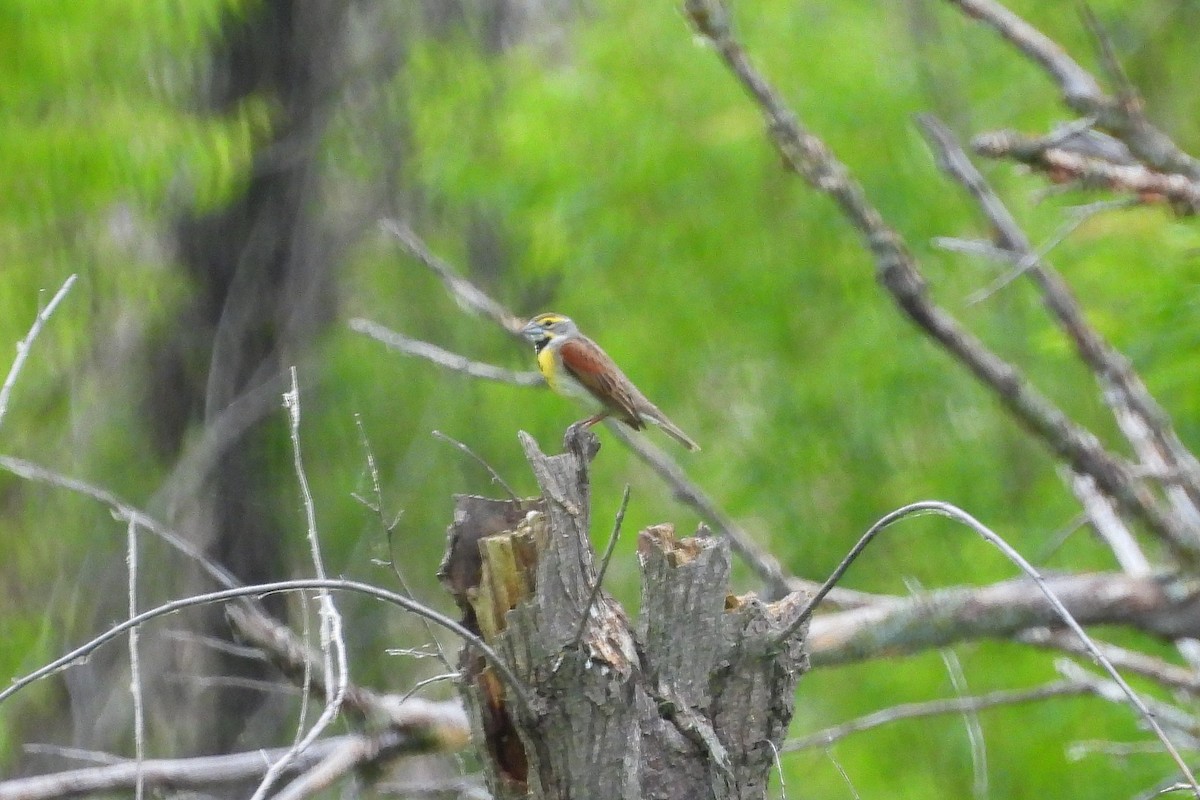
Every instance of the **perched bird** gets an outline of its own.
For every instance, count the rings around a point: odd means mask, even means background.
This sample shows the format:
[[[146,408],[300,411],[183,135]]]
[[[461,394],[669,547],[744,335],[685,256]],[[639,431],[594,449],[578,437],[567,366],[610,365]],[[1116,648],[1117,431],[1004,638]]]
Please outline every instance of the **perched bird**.
[[[644,429],[647,422],[655,424],[690,450],[700,450],[699,446],[641,393],[606,353],[594,342],[582,334],[570,318],[556,313],[544,313],[534,317],[521,331],[534,345],[539,368],[551,389],[560,394],[582,400],[597,413],[582,422],[586,426],[590,426],[609,416],[615,417],[636,430]]]

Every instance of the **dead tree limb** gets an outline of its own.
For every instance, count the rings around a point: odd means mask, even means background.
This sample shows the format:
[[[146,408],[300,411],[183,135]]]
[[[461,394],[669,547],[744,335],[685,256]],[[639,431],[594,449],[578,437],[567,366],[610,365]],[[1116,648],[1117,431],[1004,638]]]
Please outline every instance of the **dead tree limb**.
[[[787,167],[836,203],[841,212],[862,237],[875,262],[877,279],[903,313],[918,327],[973,374],[1027,430],[1076,471],[1089,476],[1131,516],[1137,518],[1166,543],[1181,563],[1191,566],[1200,563],[1200,539],[1190,525],[1165,509],[1125,460],[1111,453],[1091,431],[1071,419],[1014,366],[1000,357],[932,298],[924,277],[901,235],[884,220],[847,168],[820,138],[809,131],[752,61],[733,33],[728,10],[720,0],[685,0],[685,11],[695,30],[709,42],[763,114],[770,137]]]
[[[1030,628],[1059,625],[1059,618],[1031,581],[1023,579],[969,589],[957,586],[879,607],[870,607],[814,617],[807,642],[814,666],[824,667],[876,657],[917,652],[969,639],[1010,637]],[[1200,590],[1191,579],[1160,576],[1136,577],[1113,573],[1048,578],[1048,585],[1081,624],[1122,624],[1168,639],[1200,636]]]
[[[772,645],[803,604],[797,593],[773,603],[727,594],[731,557],[728,541],[702,530],[695,536],[677,540],[670,525],[655,526],[639,533],[638,552],[643,581],[641,612],[636,625],[603,589],[593,598],[597,563],[589,539],[589,466],[599,442],[588,430],[569,429],[563,455],[545,456],[529,436],[520,435],[528,459],[543,496],[519,502],[460,497],[440,576],[464,612],[465,622],[501,653],[534,696],[530,712],[512,704],[486,664],[466,650],[462,656],[463,693],[490,790],[497,799],[612,798],[760,800],[792,714],[796,682],[807,667],[802,630],[778,647]]]
[[[1098,126],[1122,140],[1139,159],[1159,171],[1185,175],[1193,179],[1200,179],[1200,161],[1180,149],[1169,136],[1152,125],[1144,113],[1137,97],[1113,97],[1105,93],[1096,79],[1057,44],[1027,22],[994,0],[947,0],[968,16],[989,26],[1026,57],[1047,72],[1059,87],[1064,103],[1077,113],[1094,116]]]

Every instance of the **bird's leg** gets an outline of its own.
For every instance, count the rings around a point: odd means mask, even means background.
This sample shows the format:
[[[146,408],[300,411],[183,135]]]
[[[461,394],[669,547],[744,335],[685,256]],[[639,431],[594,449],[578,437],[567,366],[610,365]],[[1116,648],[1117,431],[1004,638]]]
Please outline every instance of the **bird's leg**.
[[[576,430],[580,428],[588,429],[608,416],[607,412],[602,412],[588,418],[576,422],[569,426],[567,432],[569,436]]]

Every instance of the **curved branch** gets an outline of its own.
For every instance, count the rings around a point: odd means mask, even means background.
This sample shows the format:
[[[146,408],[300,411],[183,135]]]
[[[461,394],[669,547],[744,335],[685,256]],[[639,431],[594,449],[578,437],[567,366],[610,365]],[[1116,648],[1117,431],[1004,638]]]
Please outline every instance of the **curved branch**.
[[[503,678],[527,712],[533,713],[532,701],[525,687],[505,661],[479,637],[452,619],[410,598],[362,582],[334,579],[297,579],[228,589],[168,602],[114,625],[93,639],[12,683],[9,687],[0,692],[0,704],[25,687],[66,667],[129,630],[158,617],[168,615],[187,608],[242,598],[259,597],[267,594],[310,589],[354,592],[367,595],[410,611],[452,632],[478,651]]]
[[[432,271],[443,283],[458,303],[471,312],[491,319],[512,336],[521,341],[525,341],[521,332],[525,322],[471,283],[460,276],[445,262],[432,253],[407,225],[392,219],[385,219],[380,222],[381,228],[395,238],[407,252]]]
[[[777,641],[782,642],[804,624],[829,587],[836,583],[855,559],[875,537],[893,523],[908,516],[924,513],[940,514],[963,524],[1001,551],[1003,555],[1031,578],[1055,617],[1076,635],[1089,654],[1105,672],[1126,702],[1136,710],[1142,720],[1163,746],[1196,796],[1200,799],[1200,785],[1191,770],[1146,703],[1104,656],[1099,648],[1037,570],[1000,536],[966,512],[951,504],[939,501],[922,501],[897,509],[876,522],[864,535],[834,572],[819,593],[814,596]]]

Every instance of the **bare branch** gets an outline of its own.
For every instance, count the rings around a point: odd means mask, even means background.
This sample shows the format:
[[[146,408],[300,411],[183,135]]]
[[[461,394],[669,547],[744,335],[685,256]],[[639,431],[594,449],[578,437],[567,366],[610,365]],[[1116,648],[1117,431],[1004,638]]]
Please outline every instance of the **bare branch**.
[[[939,166],[968,190],[996,231],[999,244],[1021,259],[1021,264],[1038,287],[1049,312],[1073,343],[1079,356],[1095,375],[1115,412],[1127,408],[1145,423],[1161,449],[1172,458],[1172,464],[1188,469],[1195,463],[1176,435],[1169,417],[1153,398],[1126,358],[1116,351],[1087,321],[1076,299],[1059,274],[1042,261],[1013,217],[963,151],[948,128],[934,117],[925,114],[918,119],[935,153]],[[1156,499],[1136,483],[1133,475],[1113,476],[1106,480],[1092,469],[1077,469],[1094,479],[1105,493],[1116,498],[1124,508],[1144,519],[1186,560],[1194,560],[1198,553],[1199,535],[1185,521],[1161,508]],[[1189,476],[1191,487],[1200,496],[1200,474]]]
[[[1091,217],[1106,210],[1125,207],[1129,204],[1125,200],[1112,203],[1094,203],[1070,215],[1066,221],[1061,224],[1051,237],[1044,242],[1035,250],[1023,255],[1002,249],[998,252],[1007,253],[1009,259],[1015,262],[1013,267],[989,286],[972,294],[968,299],[968,304],[976,304],[986,300],[1033,268],[1037,267],[1049,252],[1056,247]]]
[[[460,306],[471,313],[489,318],[518,340],[525,341],[521,332],[526,321],[516,316],[468,281],[462,278],[447,263],[436,257],[410,228],[397,220],[386,219],[379,222],[382,229],[396,238],[406,251],[437,275]]]
[[[1199,799],[1200,787],[1190,769],[1142,699],[1104,656],[1079,623],[1037,570],[1001,537],[966,512],[950,504],[938,501],[925,501],[908,505],[885,516],[869,529],[835,571],[821,591],[816,594],[801,611],[794,622],[786,628],[780,638],[781,643],[808,620],[813,610],[823,597],[825,588],[833,585],[853,561],[877,535],[893,523],[907,516],[923,513],[941,514],[964,524],[1002,552],[1004,556],[1016,565],[1031,578],[1056,616],[1079,638],[1091,656],[1099,663],[1126,700],[1138,713],[1143,721],[1161,743]]]
[[[138,628],[130,628],[128,642],[130,669],[130,687],[134,717],[134,735],[136,768],[135,795],[136,800],[143,800],[145,787],[142,766],[145,759],[145,722],[143,696],[143,689],[141,681],[141,663],[138,644]],[[138,557],[137,518],[130,518],[127,531],[128,611],[130,618],[137,615]]]
[[[516,372],[466,358],[429,343],[404,336],[367,319],[355,318],[347,323],[352,330],[369,336],[403,353],[423,358],[452,371],[461,372],[474,377],[521,386],[533,386],[544,385],[544,378],[536,371]]]
[[[614,522],[614,526],[602,557],[600,567],[597,573],[582,614],[573,641],[576,645],[580,641],[584,632],[594,604],[597,599],[617,542],[619,538],[630,496],[630,485],[626,484],[624,488],[621,501]]]
[[[502,487],[513,501],[519,499],[512,488],[498,473],[494,468],[465,444],[435,429],[432,433],[434,437],[450,444],[479,463],[490,475],[493,483]]]
[[[349,667],[343,631],[343,622],[328,590],[318,592],[320,607],[320,641],[326,685],[325,694],[326,702],[322,712],[307,733],[303,733],[304,717],[301,713],[293,746],[266,771],[250,800],[263,800],[290,763],[319,737],[338,715],[349,685]],[[314,502],[303,462],[300,439],[301,401],[295,366],[290,369],[291,389],[283,395],[283,406],[287,410],[294,468],[302,496],[310,555],[317,579],[325,579],[326,575],[318,535]],[[348,768],[368,755],[361,748],[347,747],[330,755],[323,765],[332,759]],[[308,689],[307,680],[302,688]]]
[[[10,686],[0,692],[0,704],[28,685],[64,669],[130,629],[153,619],[188,608],[242,598],[259,597],[271,593],[320,589],[353,592],[373,597],[423,617],[455,634],[477,651],[494,667],[525,710],[533,715],[532,700],[526,689],[503,659],[479,637],[452,619],[408,597],[360,582],[335,579],[296,579],[227,589],[172,601],[114,625],[88,642],[21,678],[14,680]]]
[[[117,519],[128,522],[136,519],[139,525],[157,536],[179,552],[201,566],[218,585],[233,588],[241,586],[241,582],[223,567],[210,559],[182,536],[154,518],[123,500],[108,490],[97,487],[84,481],[64,475],[32,462],[11,456],[0,455],[0,468],[26,480],[59,487],[90,498],[108,507]]]
[[[1193,695],[1200,695],[1200,676],[1194,670],[1173,664],[1141,652],[1124,648],[1105,642],[1096,642],[1099,649],[1118,668],[1150,679],[1171,690],[1183,691]],[[1071,632],[1044,628],[1034,628],[1017,633],[1015,640],[1033,646],[1048,648],[1075,655],[1090,657],[1086,649]]]
[[[976,696],[965,696],[932,701],[908,703],[881,710],[832,727],[784,742],[783,753],[828,746],[852,735],[898,721],[951,714],[972,713],[999,707],[1036,702],[1056,697],[1085,695],[1092,692],[1086,683],[1063,680],[1024,690],[1003,690]]]
[[[965,709],[962,714],[965,729],[972,757],[973,778],[973,796],[979,800],[986,800],[989,796],[988,765],[987,759],[986,738],[976,709]],[[962,698],[968,694],[967,679],[960,660],[954,650],[949,648],[941,648],[939,654],[945,666],[956,696]]]
[[[394,536],[399,515],[389,523],[385,517],[383,492],[372,448],[360,417],[356,413],[356,425],[359,431],[360,441],[363,448],[374,495],[374,510],[385,536],[388,550],[388,564],[406,596],[416,597],[395,559]],[[435,650],[435,655],[447,670],[454,670],[428,619],[421,618],[421,622],[427,632]]]
[[[273,795],[274,800],[302,800],[330,787],[342,777],[359,769],[363,766],[378,761],[385,748],[386,742],[380,741],[378,737],[355,737],[328,752],[323,759],[294,780],[287,786]]]
[[[658,447],[615,421],[605,420],[606,427],[658,475],[673,491],[676,499],[697,512],[702,519],[730,541],[732,547],[742,560],[758,575],[773,596],[781,597],[798,587],[794,580],[785,575],[777,559],[759,545],[731,519],[689,478],[681,467]]]
[[[468,734],[467,721],[458,703],[432,703],[416,700],[409,703],[407,729],[390,730],[371,736],[349,735],[318,741],[293,761],[286,774],[293,774],[310,769],[332,753],[353,745],[362,753],[375,755],[369,760],[379,763],[402,753],[435,752],[464,746]],[[146,787],[155,793],[186,790],[219,792],[221,787],[229,787],[261,778],[270,764],[285,753],[286,748],[222,755],[175,759],[153,759],[142,762],[140,771]],[[138,765],[135,761],[122,762],[40,776],[0,781],[0,800],[62,800],[94,794],[111,794],[132,791],[136,785]],[[457,738],[451,734],[457,729]]]
[[[1200,181],[1200,162],[1178,148],[1168,136],[1150,124],[1136,103],[1124,103],[1105,94],[1096,79],[1069,56],[1055,43],[1027,22],[994,0],[948,0],[967,15],[988,25],[1026,56],[1046,70],[1059,86],[1065,103],[1079,114],[1095,115],[1098,126],[1110,132],[1126,143],[1136,156],[1159,171],[1180,173]]]
[[[1159,723],[1181,734],[1189,740],[1186,746],[1195,750],[1200,743],[1200,720],[1194,715],[1168,703],[1150,698],[1145,701],[1148,713]],[[1095,696],[1115,704],[1122,705],[1126,703],[1125,694],[1117,682],[1095,675],[1074,661],[1067,659],[1058,659],[1055,664],[1057,671],[1066,679],[1087,684]]]
[[[950,252],[956,252],[1000,262],[1011,264],[1018,263],[1020,259],[1012,254],[1009,250],[997,246],[990,241],[964,239],[956,237],[934,237],[930,243],[935,247]]]
[[[1021,579],[979,587],[956,587],[934,590],[925,595],[875,608],[870,607],[815,616],[812,620],[808,641],[814,669],[885,656],[891,657],[978,638],[1008,638],[1027,629],[1059,624],[1055,611],[1029,580]],[[1200,628],[1200,589],[1185,579],[1162,576],[1135,577],[1118,573],[1097,573],[1046,578],[1050,591],[1063,602],[1074,618],[1084,624],[1119,624],[1169,639],[1195,634]]]
[[[788,166],[819,191],[831,197],[858,232],[875,259],[878,279],[904,313],[985,384],[1020,422],[1077,471],[1091,475],[1102,488],[1138,516],[1175,548],[1183,561],[1200,562],[1200,541],[1174,518],[1162,512],[1144,487],[1139,486],[1124,463],[1110,455],[1093,434],[1075,423],[1024,378],[1016,368],[999,357],[930,298],[922,275],[899,234],[887,225],[844,166],[820,139],[806,130],[778,94],[751,62],[731,33],[727,10],[719,0],[687,0],[685,7],[697,31],[707,38],[765,115],[772,140]]]
[[[16,355],[5,380],[0,387],[0,423],[2,423],[7,410],[9,399],[17,378],[28,356],[34,341],[59,304],[76,281],[77,276],[73,273],[65,281],[47,305],[36,316],[25,338],[16,344]]]
[[[1133,194],[1142,203],[1169,202],[1177,213],[1194,214],[1200,211],[1200,179],[1176,173],[1158,172],[1139,163],[1125,164],[1088,156],[1069,148],[1050,145],[1046,138],[1025,136],[1014,131],[1002,130],[979,135],[972,140],[972,147],[977,153],[986,157],[1011,159],[1045,173],[1056,183],[1076,181],[1086,187],[1099,187],[1118,192]]]

